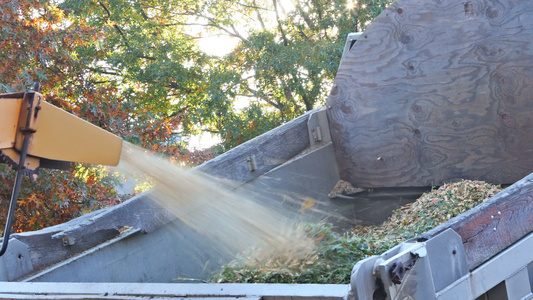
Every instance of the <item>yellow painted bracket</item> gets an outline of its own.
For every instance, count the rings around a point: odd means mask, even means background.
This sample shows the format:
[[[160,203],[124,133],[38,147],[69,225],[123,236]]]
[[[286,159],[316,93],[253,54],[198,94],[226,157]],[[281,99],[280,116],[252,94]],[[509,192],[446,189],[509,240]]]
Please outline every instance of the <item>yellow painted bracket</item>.
[[[28,148],[28,162],[26,168],[35,169],[35,159],[40,161],[39,165],[49,167],[60,166],[62,162],[77,162],[93,164],[110,165],[114,166],[118,164],[122,147],[122,139],[98,127],[52,105],[44,101],[42,94],[33,92],[29,93],[0,94],[0,151],[16,162],[16,153],[22,149],[23,131],[31,132],[31,138]],[[34,103],[30,106],[27,99],[33,99]],[[34,110],[28,112],[28,108]]]

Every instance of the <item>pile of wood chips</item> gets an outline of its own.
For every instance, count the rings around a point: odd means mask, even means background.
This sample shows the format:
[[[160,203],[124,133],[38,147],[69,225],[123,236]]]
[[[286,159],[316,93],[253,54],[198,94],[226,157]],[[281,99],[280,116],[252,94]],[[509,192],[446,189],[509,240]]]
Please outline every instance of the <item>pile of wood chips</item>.
[[[350,274],[354,263],[372,255],[379,255],[403,241],[419,236],[442,223],[474,207],[498,193],[502,188],[498,186],[479,181],[472,181],[465,180],[454,183],[446,184],[423,195],[416,201],[400,208],[393,212],[392,216],[383,224],[376,226],[355,227],[349,232],[340,236],[336,234],[328,227],[318,225],[309,225],[310,230],[306,234],[315,241],[314,252],[309,256],[294,264],[288,264],[278,260],[260,260],[256,263],[251,264],[249,259],[238,259],[228,265],[223,267],[220,273],[214,276],[212,280],[216,282],[267,283],[317,283],[346,284],[350,282]]]
[[[376,238],[383,238],[394,239],[399,242],[419,235],[456,216],[469,210],[486,200],[490,198],[502,190],[502,186],[490,184],[482,181],[463,180],[459,182],[446,184],[423,195],[414,202],[397,209],[388,220],[381,225],[375,226],[359,226],[352,229],[354,235]]]

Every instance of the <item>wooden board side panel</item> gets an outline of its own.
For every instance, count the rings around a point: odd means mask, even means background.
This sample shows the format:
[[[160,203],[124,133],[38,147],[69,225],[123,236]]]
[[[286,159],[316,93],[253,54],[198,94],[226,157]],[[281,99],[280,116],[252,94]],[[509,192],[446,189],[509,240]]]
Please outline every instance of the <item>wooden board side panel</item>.
[[[194,169],[213,176],[231,180],[237,183],[243,183],[248,182],[282,164],[293,158],[306,149],[310,147],[309,134],[308,135],[307,123],[310,113],[309,112],[287,123],[269,131],[197,167]],[[250,156],[254,158],[255,171],[251,171],[247,161]]]
[[[331,131],[342,178],[359,187],[397,187],[438,185],[461,178],[483,180],[495,183],[513,183],[533,171],[533,104],[533,8],[528,1],[499,0],[445,1],[397,0],[377,18],[344,56],[327,103]]]
[[[429,239],[449,228],[453,229],[461,236],[466,253],[469,269],[473,269],[519,240],[526,235],[533,231],[533,174],[523,179],[471,210],[454,218],[426,233],[423,237]]]
[[[13,234],[12,237],[26,244],[30,253],[32,264],[35,270],[43,268],[78,254],[90,248],[94,247],[119,235],[121,231],[128,227],[139,229],[149,233],[174,220],[175,216],[159,205],[150,200],[150,192],[146,192],[130,199],[121,204],[93,212],[65,223],[49,227],[36,231]],[[73,245],[63,246],[63,238],[73,239]]]

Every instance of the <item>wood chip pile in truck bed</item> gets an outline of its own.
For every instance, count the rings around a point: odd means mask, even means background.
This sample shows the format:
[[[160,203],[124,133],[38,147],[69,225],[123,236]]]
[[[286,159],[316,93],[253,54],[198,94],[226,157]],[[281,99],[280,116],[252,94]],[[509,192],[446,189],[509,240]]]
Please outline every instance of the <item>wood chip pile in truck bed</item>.
[[[213,281],[219,282],[278,283],[349,283],[351,270],[354,264],[358,261],[372,255],[378,255],[406,240],[420,235],[440,224],[476,206],[502,190],[500,186],[490,184],[480,181],[463,180],[459,182],[446,184],[423,195],[414,202],[397,209],[386,222],[377,226],[358,226],[340,236],[336,234],[325,224],[314,224],[306,225],[305,231],[309,238],[315,241],[314,250],[309,254],[294,260],[283,259],[283,253],[279,253],[279,257],[261,261],[248,257],[242,257],[222,268],[221,272],[213,277]]]
[[[379,238],[394,238],[404,240],[419,235],[456,216],[473,208],[502,190],[500,186],[486,183],[482,181],[477,181],[463,180],[459,182],[446,184],[423,195],[413,203],[410,203],[396,210],[388,220],[381,225],[377,226],[356,227],[351,231],[355,234],[369,237],[372,236]]]

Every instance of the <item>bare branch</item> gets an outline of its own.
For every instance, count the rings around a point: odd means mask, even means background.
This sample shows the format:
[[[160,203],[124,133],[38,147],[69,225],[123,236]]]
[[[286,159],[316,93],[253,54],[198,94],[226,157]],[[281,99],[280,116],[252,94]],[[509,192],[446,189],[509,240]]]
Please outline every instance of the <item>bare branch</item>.
[[[110,75],[119,76],[121,75],[117,72],[113,71],[109,71],[101,69],[94,68],[88,67],[87,69],[93,72],[97,72],[95,73]]]
[[[141,5],[135,5],[137,6],[139,10],[141,15],[145,21],[149,20],[149,18],[145,12]]]
[[[130,46],[124,33],[118,25],[114,24],[113,26],[119,33],[122,37],[126,46],[129,48],[130,48]],[[111,14],[107,7],[100,1],[97,2],[100,4],[107,14],[109,19],[111,19]]]
[[[313,29],[315,27],[309,16],[303,9],[300,3],[300,1],[297,1],[296,8],[304,20],[308,27],[308,28]]]
[[[267,29],[265,25],[260,12],[260,8],[256,7],[253,8],[255,9],[257,17],[261,25],[262,29],[266,31]],[[253,0],[253,2],[254,6],[257,6],[256,1],[257,0]]]
[[[278,24],[278,28],[283,39],[285,47],[286,45],[287,47],[289,43],[282,26],[281,21],[279,15],[278,9],[277,0],[272,0],[273,2],[276,18],[276,20]]]
[[[216,134],[220,134],[221,132],[217,130],[203,129],[200,131]]]
[[[154,61],[157,60],[155,57],[151,57],[142,55],[137,55],[136,57],[150,60]]]
[[[281,103],[277,103],[265,97],[261,97],[258,92],[254,90],[249,87],[245,87],[247,88],[245,89],[251,93],[251,95],[249,95],[243,94],[238,96],[240,96],[253,97],[261,100],[265,102],[270,105],[279,110],[281,110],[282,106],[282,104]]]
[[[253,0],[253,5],[249,5],[244,3],[238,3],[239,5],[247,8],[251,8],[257,10],[263,10],[268,11],[269,9],[262,7],[261,7],[257,5],[255,0]]]

